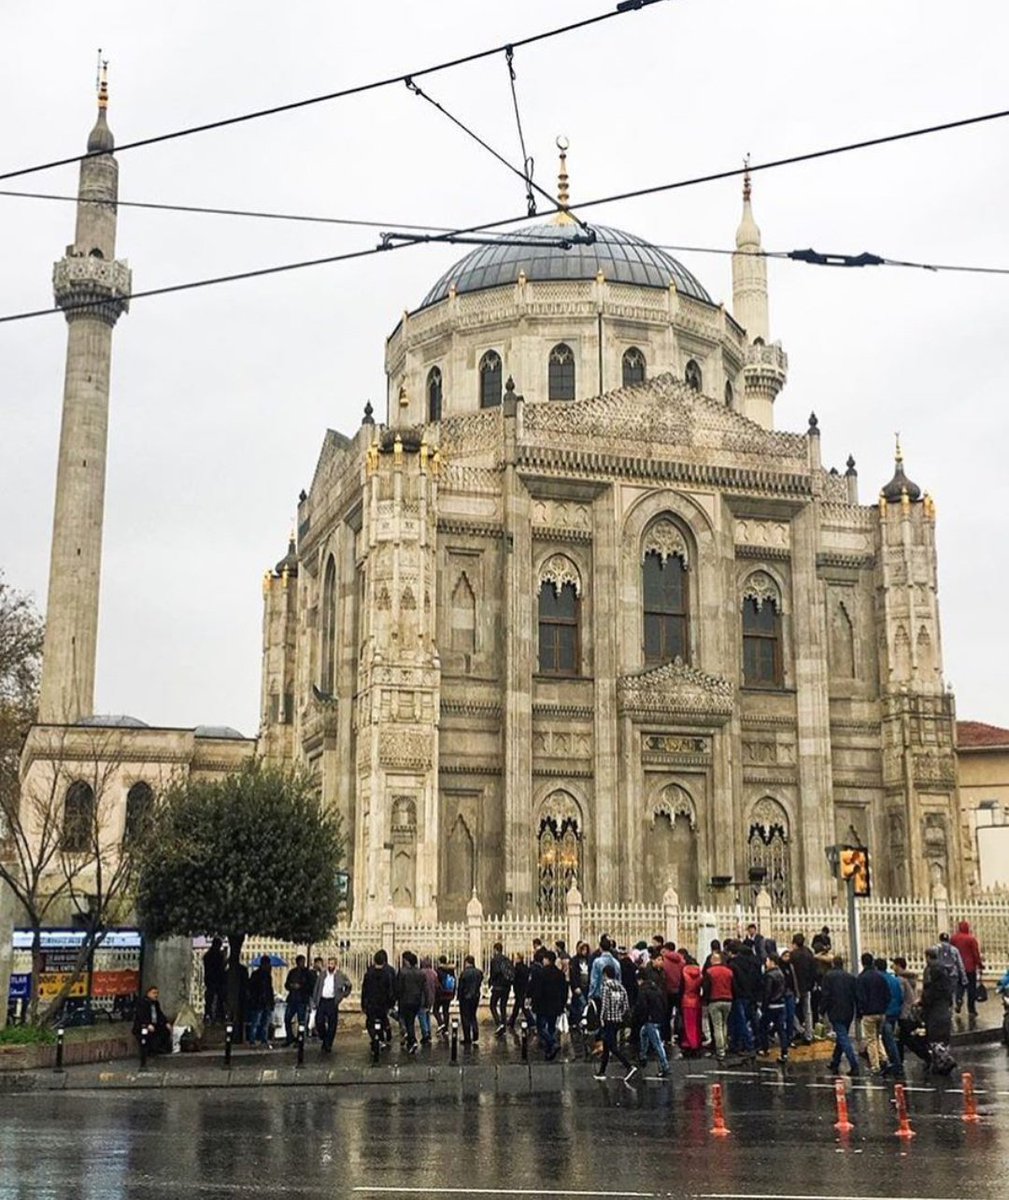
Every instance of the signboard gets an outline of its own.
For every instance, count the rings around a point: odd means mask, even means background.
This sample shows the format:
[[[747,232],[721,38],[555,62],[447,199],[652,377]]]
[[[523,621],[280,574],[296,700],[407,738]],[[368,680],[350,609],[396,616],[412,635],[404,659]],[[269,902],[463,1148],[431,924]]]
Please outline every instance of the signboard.
[[[40,999],[49,1000],[56,996],[63,988],[72,976],[77,963],[78,948],[47,948],[41,952],[41,968],[38,991]],[[88,981],[86,969],[72,985],[68,994],[69,998],[85,998],[88,993]]]
[[[69,998],[76,1006],[88,1001],[96,1008],[116,1010],[123,999],[139,995],[142,936],[137,929],[116,929],[107,933],[69,992]],[[73,972],[85,934],[80,930],[48,929],[40,932],[41,968],[38,992],[43,1001],[57,996]],[[31,930],[14,930],[12,939],[14,958],[8,1002],[27,1000],[31,987],[31,958],[32,934]]]

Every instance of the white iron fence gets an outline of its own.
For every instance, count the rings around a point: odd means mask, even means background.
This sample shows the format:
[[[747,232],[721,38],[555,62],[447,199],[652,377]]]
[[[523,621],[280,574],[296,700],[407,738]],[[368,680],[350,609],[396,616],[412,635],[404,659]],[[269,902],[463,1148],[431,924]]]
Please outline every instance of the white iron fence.
[[[300,946],[260,937],[246,938],[242,959],[250,965],[265,953],[284,963],[274,969],[275,991],[282,996],[284,976],[298,953],[311,958],[335,956],[353,984],[351,1002],[357,1000],[361,979],[376,950],[383,947],[394,964],[407,949],[436,963],[442,954],[459,970],[466,955],[472,955],[486,974],[495,943],[501,943],[506,954],[530,954],[536,937],[549,947],[562,940],[571,953],[582,939],[594,946],[605,933],[618,945],[629,947],[659,934],[703,959],[711,939],[741,937],[750,922],[783,949],[799,931],[809,940],[825,926],[830,930],[833,948],[848,958],[847,910],[839,906],[819,908],[773,908],[767,893],[762,891],[753,907],[681,907],[674,891],[667,892],[660,904],[584,904],[575,888],[567,897],[566,914],[541,916],[485,915],[476,896],[470,901],[465,922],[402,925],[392,921],[339,925],[323,943]],[[964,901],[900,899],[859,900],[860,947],[880,957],[906,956],[911,967],[922,968],[925,948],[936,943],[941,932],[955,932],[959,921],[967,920],[982,946],[986,976],[1001,976],[1009,967],[1009,894]],[[203,1005],[202,945],[194,949],[190,999],[199,1012]]]

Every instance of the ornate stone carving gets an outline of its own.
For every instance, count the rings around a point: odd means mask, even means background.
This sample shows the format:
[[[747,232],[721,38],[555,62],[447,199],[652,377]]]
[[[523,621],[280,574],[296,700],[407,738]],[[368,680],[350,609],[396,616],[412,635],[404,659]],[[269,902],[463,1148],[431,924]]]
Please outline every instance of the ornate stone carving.
[[[107,260],[88,255],[68,255],[54,265],[53,276],[54,297],[57,305],[65,309],[68,321],[82,316],[97,315],[109,325],[113,325],[122,313],[128,311],[131,288],[131,271],[123,260]]]
[[[532,523],[536,525],[562,529],[589,530],[591,526],[591,506],[581,502],[538,499],[532,505]]]
[[[668,785],[662,792],[653,810],[653,818],[663,815],[667,816],[672,824],[676,819],[679,815],[686,817],[689,822],[691,830],[697,831],[697,817],[692,799],[685,790],[677,785]]]
[[[654,734],[645,736],[643,740],[643,752],[673,755],[686,755],[709,754],[711,749],[710,739],[703,736],[669,735]]]
[[[681,530],[669,519],[660,519],[649,526],[642,543],[642,560],[650,552],[657,553],[663,565],[671,556],[679,557],[685,567],[689,567],[687,546]]]
[[[401,598],[401,607],[405,610],[415,610],[417,607],[416,597],[411,586],[408,584],[403,590]]]
[[[778,586],[774,579],[765,572],[757,571],[750,574],[744,582],[741,597],[741,605],[748,599],[753,599],[758,610],[767,602],[773,603],[780,613],[781,607],[781,598]]]
[[[580,575],[573,561],[562,554],[555,554],[545,561],[539,570],[539,585],[537,589],[537,595],[545,583],[551,583],[559,593],[566,584],[572,584],[576,595],[580,597],[582,588]]]
[[[932,752],[926,752],[913,755],[913,771],[915,783],[921,785],[938,785],[950,787],[955,786],[956,774],[955,760],[952,755],[944,755]]]
[[[788,548],[790,541],[790,527],[786,522],[746,518],[735,521],[735,544],[740,545],[779,548]]]
[[[391,598],[387,586],[383,584],[379,590],[376,600],[376,608],[383,611],[391,609]]]
[[[431,767],[431,740],[429,735],[422,732],[394,729],[387,729],[380,732],[379,757],[381,764],[385,767],[423,771]]]
[[[649,715],[659,713],[681,713],[705,715],[722,719],[726,718],[733,712],[734,694],[733,685],[725,678],[705,673],[678,660],[621,677],[617,682],[618,708],[622,713]]]

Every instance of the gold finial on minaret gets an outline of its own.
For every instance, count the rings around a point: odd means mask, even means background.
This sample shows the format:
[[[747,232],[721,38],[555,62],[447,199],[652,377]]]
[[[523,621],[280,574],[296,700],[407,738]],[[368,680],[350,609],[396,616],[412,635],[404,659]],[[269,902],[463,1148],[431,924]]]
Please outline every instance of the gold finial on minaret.
[[[102,53],[101,48],[98,49],[98,65],[96,82],[97,86],[98,108],[104,111],[108,106],[108,62],[101,57]]]
[[[895,431],[895,462],[899,465],[903,465],[903,455],[900,440],[900,435],[899,431]]]
[[[558,185],[557,194],[558,211],[553,220],[553,224],[573,224],[574,220],[569,211],[570,194],[569,189],[569,176],[567,171],[566,158],[569,142],[565,136],[558,136],[555,143],[559,151]]]
[[[744,159],[743,194],[743,198],[744,202],[749,202],[751,198],[751,180],[749,167],[750,161],[750,156],[748,152]]]

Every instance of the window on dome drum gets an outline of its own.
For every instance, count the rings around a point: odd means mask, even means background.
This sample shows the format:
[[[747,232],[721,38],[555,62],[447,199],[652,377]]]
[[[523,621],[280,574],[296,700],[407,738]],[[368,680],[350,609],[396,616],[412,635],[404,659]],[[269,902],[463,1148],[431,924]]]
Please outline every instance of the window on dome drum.
[[[726,381],[724,392],[724,398],[726,406],[732,408],[734,405],[734,391],[731,381]]]
[[[685,369],[685,382],[693,389],[699,392],[702,390],[702,375],[700,367],[695,360],[692,359],[687,362]]]
[[[436,422],[441,420],[442,410],[442,373],[438,367],[432,367],[428,374],[427,381],[427,392],[428,422]]]
[[[742,617],[744,685],[748,687],[781,687],[782,681],[781,626],[780,615],[774,601],[766,598],[760,605],[754,597],[745,597],[743,604]]]
[[[538,609],[539,631],[539,672],[544,674],[563,675],[577,675],[579,671],[579,629],[580,601],[573,583],[567,582],[558,588],[556,584],[548,580],[543,582],[539,597]]]
[[[488,408],[500,406],[502,397],[502,361],[499,355],[491,349],[483,355],[479,363],[480,386],[480,408]]]
[[[644,654],[646,663],[656,664],[670,661],[678,657],[685,661],[689,661],[689,605],[687,571],[678,555],[669,555],[664,562],[656,551],[649,551],[645,556],[642,567],[644,622]]]
[[[622,386],[627,387],[637,385],[645,382],[646,374],[646,361],[642,352],[637,347],[631,347],[624,353],[622,361]]]
[[[573,352],[568,345],[562,343],[555,346],[550,353],[548,371],[548,399],[553,400],[570,401],[575,399],[575,362]]]
[[[96,818],[96,806],[94,789],[84,781],[76,781],[69,788],[65,798],[61,845],[63,850],[78,853],[86,851],[92,843]]]
[[[138,781],[131,786],[127,794],[123,842],[128,845],[136,844],[143,836],[147,829],[152,817],[154,805],[154,793],[149,784],[143,781]]]

